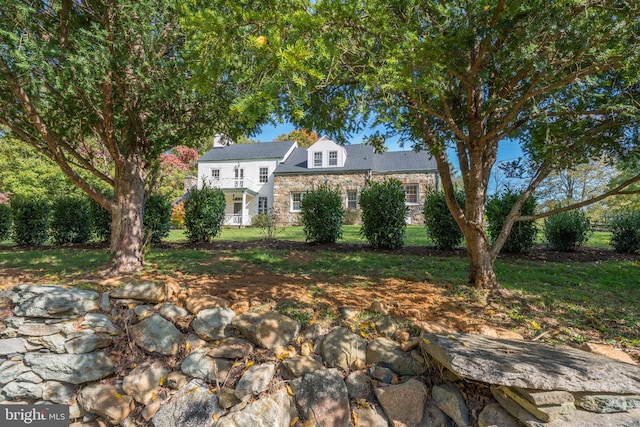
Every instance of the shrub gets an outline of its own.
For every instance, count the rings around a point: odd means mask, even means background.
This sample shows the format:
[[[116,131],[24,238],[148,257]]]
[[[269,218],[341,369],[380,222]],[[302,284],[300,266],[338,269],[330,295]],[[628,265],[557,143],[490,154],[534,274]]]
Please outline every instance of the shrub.
[[[306,241],[317,243],[335,243],[342,235],[342,221],[344,213],[340,191],[337,189],[331,189],[326,183],[305,194],[301,201],[300,205],[301,213],[300,213]]]
[[[462,232],[452,216],[446,203],[444,192],[432,190],[427,193],[423,213],[428,237],[434,241],[438,249],[447,250],[451,250],[460,245],[464,237]],[[464,191],[456,190],[454,194],[457,201],[464,210],[465,196]]]
[[[590,221],[583,211],[579,210],[565,212],[552,216],[545,220],[544,225],[544,233],[548,248],[553,250],[565,252],[572,251],[578,248],[588,240],[590,232]]]
[[[405,204],[404,190],[401,181],[393,179],[386,179],[382,182],[368,182],[366,186],[361,193],[359,203],[362,210],[362,227],[360,232],[367,240],[372,247],[393,249],[403,247],[406,228],[406,220],[407,208]]]
[[[7,240],[9,237],[9,233],[11,229],[12,213],[11,208],[8,204],[0,203],[0,241]]]
[[[613,219],[610,224],[610,229],[612,234],[610,244],[616,252],[623,253],[632,253],[640,251],[640,212],[636,211],[621,215]]]
[[[220,234],[224,220],[225,204],[225,197],[223,191],[205,186],[201,189],[196,188],[189,190],[188,197],[185,203],[185,220],[186,234],[189,241],[193,243],[202,242],[209,242],[218,235]]]
[[[87,243],[91,238],[92,228],[89,204],[86,198],[82,198],[77,196],[64,196],[54,199],[50,226],[51,238],[54,244],[79,243]]]
[[[488,222],[488,229],[490,237],[493,242],[497,239],[503,226],[505,219],[520,196],[520,194],[507,189],[505,192],[491,196],[487,203],[486,210],[486,214]],[[538,230],[536,224],[532,221],[521,221],[514,224],[509,235],[504,244],[502,251],[509,253],[522,253],[527,251],[533,247]],[[520,211],[520,215],[534,215],[537,203],[534,197],[529,197],[524,203]]]
[[[274,239],[276,234],[276,214],[270,214],[262,213],[252,217],[252,226],[260,229],[265,234],[268,239]]]
[[[143,225],[146,241],[159,242],[170,233],[171,223],[171,214],[172,210],[171,203],[167,198],[159,194],[152,194],[148,196],[144,206]]]
[[[355,225],[358,221],[360,217],[360,212],[356,209],[346,209],[344,213],[343,220],[344,221],[342,221],[344,225]]]
[[[42,199],[19,197],[14,195],[11,199],[11,208],[13,216],[12,240],[19,246],[36,245],[43,245],[49,238],[48,232],[50,209],[48,202]]]
[[[171,225],[176,228],[184,228],[184,218],[185,214],[184,207],[184,202],[182,201],[177,203],[172,206],[171,213]]]
[[[94,235],[98,241],[104,242],[109,241],[111,233],[111,213],[95,201],[91,200],[89,206],[91,220]],[[110,197],[113,197],[112,193]]]

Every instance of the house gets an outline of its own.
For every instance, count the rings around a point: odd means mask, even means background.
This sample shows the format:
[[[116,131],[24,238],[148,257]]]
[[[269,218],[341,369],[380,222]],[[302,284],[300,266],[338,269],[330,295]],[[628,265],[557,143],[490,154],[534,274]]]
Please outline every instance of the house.
[[[358,197],[368,180],[379,181],[387,177],[394,177],[403,183],[408,210],[407,223],[423,223],[422,212],[426,190],[437,187],[436,162],[425,152],[403,151],[375,154],[372,146],[363,144],[342,146],[324,136],[308,148],[298,147],[295,141],[252,144],[218,144],[198,160],[198,186],[207,185],[218,187],[225,193],[227,203],[225,225],[250,225],[252,216],[262,213],[274,213],[278,225],[290,225],[299,224],[300,203],[305,192],[325,183],[341,190],[345,209],[359,209]]]

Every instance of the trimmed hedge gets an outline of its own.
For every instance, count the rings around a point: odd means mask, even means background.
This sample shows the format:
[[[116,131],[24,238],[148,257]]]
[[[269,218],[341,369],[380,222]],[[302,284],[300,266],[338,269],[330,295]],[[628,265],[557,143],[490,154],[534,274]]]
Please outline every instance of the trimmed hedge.
[[[451,250],[457,247],[462,243],[464,236],[461,230],[451,214],[447,205],[444,192],[440,191],[430,190],[426,195],[425,203],[423,212],[427,234],[429,238],[435,242],[437,248],[443,250]],[[461,190],[456,190],[454,194],[456,199],[460,206],[464,209],[465,203],[465,193]]]
[[[150,194],[147,199],[144,206],[143,225],[145,236],[145,240],[150,239],[151,242],[155,243],[159,242],[170,233],[172,208],[170,200],[164,196],[157,194]]]
[[[564,252],[572,251],[586,243],[589,237],[591,228],[589,219],[582,210],[575,210],[565,212],[552,216],[545,220],[544,225],[544,234],[548,247],[553,250]]]
[[[405,204],[405,194],[401,181],[393,179],[386,179],[382,182],[373,182],[369,181],[361,193],[359,201],[362,212],[362,227],[359,233],[364,236],[373,248],[395,249],[403,246],[406,229],[406,215],[408,210]]]
[[[184,204],[186,235],[189,241],[193,243],[204,242],[209,242],[214,238],[220,234],[225,215],[225,197],[223,192],[219,189],[204,186],[201,190],[196,188],[189,190],[188,197]]]
[[[48,240],[49,234],[49,221],[51,209],[47,201],[40,199],[29,199],[13,195],[11,199],[11,208],[13,216],[13,226],[11,236],[13,241],[20,246],[35,246],[44,244]]]
[[[341,195],[339,189],[331,189],[326,183],[305,194],[300,203],[301,213],[300,213],[306,241],[316,243],[335,243],[338,239],[342,237],[342,222],[344,214]]]
[[[82,198],[77,196],[63,196],[54,200],[53,204],[50,228],[51,238],[54,244],[79,243],[87,243],[91,238],[92,228],[89,203],[86,198]]]
[[[491,196],[487,203],[486,210],[486,214],[488,222],[488,229],[490,237],[493,243],[497,239],[503,226],[505,219],[520,196],[520,194],[507,189],[505,192]],[[527,251],[533,247],[538,230],[536,224],[532,221],[521,221],[514,224],[508,237],[502,249],[503,252],[510,253],[522,253]],[[521,215],[534,215],[537,204],[535,198],[531,196],[524,203],[520,212]]]
[[[111,223],[112,221],[110,212],[108,211],[95,201],[91,199],[89,205],[89,209],[91,221],[93,228],[93,233],[97,240],[102,242],[106,242],[110,240],[111,230]],[[106,195],[113,199],[113,194],[111,193]]]
[[[6,204],[0,204],[0,241],[6,240],[9,238],[10,234],[12,218],[12,211],[10,206]]]
[[[623,253],[631,253],[640,252],[640,212],[636,211],[621,215],[613,219],[610,224],[610,229],[612,234],[610,244],[616,252]]]

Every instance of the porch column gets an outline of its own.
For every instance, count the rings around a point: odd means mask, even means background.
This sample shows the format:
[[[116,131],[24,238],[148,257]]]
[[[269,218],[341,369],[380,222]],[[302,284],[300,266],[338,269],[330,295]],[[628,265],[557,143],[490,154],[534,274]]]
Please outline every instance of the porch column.
[[[246,201],[246,190],[243,190],[242,195],[242,201],[241,220],[241,225],[244,226],[245,226],[245,221]]]

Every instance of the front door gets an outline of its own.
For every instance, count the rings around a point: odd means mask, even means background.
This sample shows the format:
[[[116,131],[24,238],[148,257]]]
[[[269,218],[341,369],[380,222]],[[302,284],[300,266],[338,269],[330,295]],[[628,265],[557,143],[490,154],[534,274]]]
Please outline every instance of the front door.
[[[242,203],[240,202],[234,202],[233,209],[234,216],[233,219],[233,223],[236,224],[241,224],[242,220]]]

